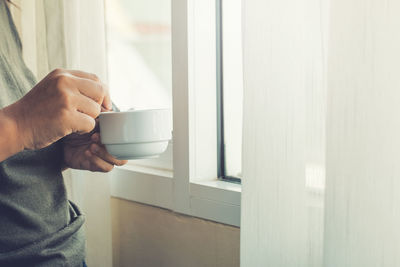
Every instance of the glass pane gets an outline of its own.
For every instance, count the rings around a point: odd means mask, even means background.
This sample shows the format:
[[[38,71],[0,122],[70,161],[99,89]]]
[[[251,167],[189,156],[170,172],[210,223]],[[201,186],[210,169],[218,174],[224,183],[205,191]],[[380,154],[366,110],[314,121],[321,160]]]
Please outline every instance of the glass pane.
[[[108,63],[108,81],[113,102],[123,111],[129,109],[172,108],[172,78],[171,55],[171,0],[106,0],[106,16]],[[136,160],[133,163],[142,165],[167,169],[172,169],[172,147],[170,146],[165,153],[156,159]]]
[[[106,0],[106,12],[109,77],[110,92],[113,100],[122,111],[133,107],[137,109],[171,107],[172,100],[171,85],[171,15],[170,8],[171,2],[167,0]]]
[[[222,62],[223,74],[223,93],[224,131],[225,153],[225,176],[231,176],[241,178],[241,170],[242,124],[242,115],[243,111],[242,104],[243,97],[242,52],[241,27],[241,0],[236,0],[222,1],[222,48],[223,58]]]

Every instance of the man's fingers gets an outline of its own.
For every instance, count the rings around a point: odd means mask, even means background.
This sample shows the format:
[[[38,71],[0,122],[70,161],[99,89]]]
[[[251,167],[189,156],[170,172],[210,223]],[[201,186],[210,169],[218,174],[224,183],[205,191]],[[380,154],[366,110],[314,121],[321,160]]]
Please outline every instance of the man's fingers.
[[[92,99],[85,96],[78,94],[75,101],[76,105],[76,108],[78,112],[84,113],[88,115],[93,118],[94,118],[98,117],[101,111],[101,108],[99,104]]]
[[[99,143],[100,141],[100,134],[99,133],[95,133],[91,136],[91,140],[94,142]]]
[[[106,86],[106,92],[105,96],[103,100],[102,107],[104,107],[107,111],[112,110],[112,103],[109,92],[108,88]]]
[[[129,161],[125,160],[119,160],[114,157],[110,154],[108,153],[104,146],[99,142],[101,142],[100,133],[98,132],[96,132],[91,135],[91,140],[95,143],[91,145],[91,151],[96,154],[103,158],[105,160],[116,165],[121,166],[127,163]]]
[[[85,156],[88,157],[88,161],[90,164],[90,166],[86,166],[88,170],[93,171],[108,172],[112,170],[114,166],[114,165],[107,162],[102,159],[88,150],[85,152]]]
[[[95,81],[83,78],[78,77],[74,77],[76,84],[76,86],[80,93],[92,99],[99,104],[102,105],[104,98],[106,94],[106,89],[103,84]]]
[[[119,160],[114,157],[108,153],[104,147],[97,144],[92,144],[90,147],[90,151],[105,161],[109,163],[114,165],[121,166],[127,163],[127,161],[125,160]]]
[[[92,131],[95,128],[96,124],[95,119],[84,113],[78,111],[77,110],[71,118],[71,127],[73,131],[73,132],[82,133],[88,133]]]
[[[100,83],[103,88],[104,92],[105,90],[103,101],[104,102],[100,103],[103,107],[104,105],[105,110],[111,110],[112,108],[112,104],[107,85],[103,84],[97,76],[97,75],[90,73],[85,72],[77,70],[70,70],[69,73],[77,77],[90,80],[95,82]]]
[[[82,71],[78,70],[66,70],[66,71],[75,76],[82,78],[88,79],[98,82],[101,80],[95,74]]]

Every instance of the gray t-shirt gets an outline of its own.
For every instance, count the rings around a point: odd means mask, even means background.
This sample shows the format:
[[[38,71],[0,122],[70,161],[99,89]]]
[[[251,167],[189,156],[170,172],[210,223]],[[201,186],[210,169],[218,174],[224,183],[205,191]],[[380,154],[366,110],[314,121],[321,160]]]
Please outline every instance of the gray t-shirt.
[[[11,157],[0,163],[0,266],[82,266],[85,253],[84,249],[85,245],[83,230],[84,217],[75,205],[67,200],[65,186],[61,172],[62,164],[62,148],[59,141],[43,149],[34,151],[25,150]],[[22,46],[7,6],[4,0],[0,0],[0,108],[15,102],[35,85],[35,78],[25,65],[22,58]]]

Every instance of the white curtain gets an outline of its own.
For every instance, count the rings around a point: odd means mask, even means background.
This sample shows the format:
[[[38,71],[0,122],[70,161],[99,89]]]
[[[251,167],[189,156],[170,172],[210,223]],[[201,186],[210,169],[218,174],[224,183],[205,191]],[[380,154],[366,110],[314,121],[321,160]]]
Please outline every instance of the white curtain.
[[[241,266],[303,267],[400,267],[400,47],[400,2],[376,0],[243,0],[244,88],[243,175],[241,237]]]
[[[54,68],[61,67],[71,69],[78,69],[97,74],[103,81],[107,82],[106,69],[105,28],[104,21],[104,5],[103,0],[87,0],[83,1],[75,0],[56,0],[17,1],[13,1],[19,8],[12,7],[12,12],[15,22],[20,33],[23,45],[24,58],[27,64],[39,80]],[[77,203],[86,215],[86,222],[85,227],[87,239],[87,262],[89,266],[100,266],[108,267],[112,265],[112,251],[109,185],[107,175],[80,171],[68,171],[64,173],[70,199]]]

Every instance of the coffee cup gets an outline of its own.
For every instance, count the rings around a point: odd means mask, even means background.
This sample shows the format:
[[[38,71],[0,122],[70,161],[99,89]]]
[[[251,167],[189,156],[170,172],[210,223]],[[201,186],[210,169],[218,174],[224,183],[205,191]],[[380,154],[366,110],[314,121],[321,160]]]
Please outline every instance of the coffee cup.
[[[170,109],[150,109],[146,110],[132,110],[121,112],[102,112],[99,117],[99,121],[101,141],[105,146],[109,153],[118,159],[139,159],[156,157],[165,151],[172,136],[172,117]]]

